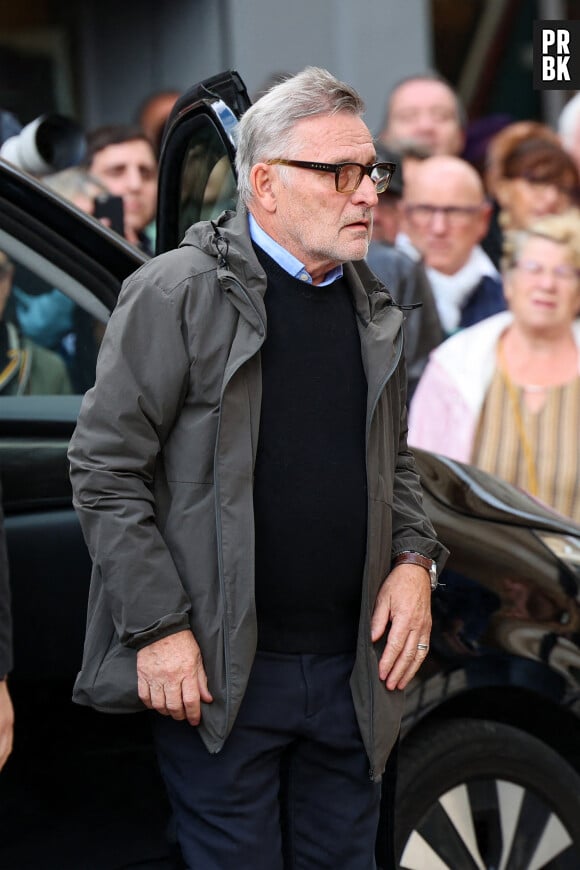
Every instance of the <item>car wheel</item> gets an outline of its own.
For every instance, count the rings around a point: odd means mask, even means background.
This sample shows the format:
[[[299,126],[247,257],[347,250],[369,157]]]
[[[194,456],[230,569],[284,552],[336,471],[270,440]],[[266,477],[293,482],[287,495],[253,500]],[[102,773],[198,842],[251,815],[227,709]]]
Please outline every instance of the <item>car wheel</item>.
[[[396,826],[396,853],[402,870],[547,870],[578,870],[580,866],[580,778],[573,768],[543,742],[516,728],[495,722],[465,719],[440,722],[403,741],[400,756]]]

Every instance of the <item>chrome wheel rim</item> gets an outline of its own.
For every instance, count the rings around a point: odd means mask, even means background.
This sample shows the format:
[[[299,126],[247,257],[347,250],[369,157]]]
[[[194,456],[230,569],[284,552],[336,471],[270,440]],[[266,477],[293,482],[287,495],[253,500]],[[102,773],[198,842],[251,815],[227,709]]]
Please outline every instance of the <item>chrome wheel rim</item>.
[[[402,870],[521,870],[577,870],[580,866],[580,844],[574,842],[567,828],[555,810],[538,793],[513,782],[497,779],[478,779],[455,787],[442,794],[426,812],[410,835],[403,850],[400,866]]]

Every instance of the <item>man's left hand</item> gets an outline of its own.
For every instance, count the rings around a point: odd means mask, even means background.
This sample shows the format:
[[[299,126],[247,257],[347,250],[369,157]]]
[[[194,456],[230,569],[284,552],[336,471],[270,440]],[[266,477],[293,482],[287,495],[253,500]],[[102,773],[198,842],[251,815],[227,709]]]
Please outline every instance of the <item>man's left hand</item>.
[[[426,569],[412,564],[404,563],[394,567],[383,583],[379,591],[371,621],[371,638],[374,643],[382,637],[390,623],[387,643],[379,663],[379,675],[389,689],[404,689],[416,673],[427,655],[432,622],[431,615],[431,588],[429,575]],[[426,649],[419,648],[418,644],[427,645]]]

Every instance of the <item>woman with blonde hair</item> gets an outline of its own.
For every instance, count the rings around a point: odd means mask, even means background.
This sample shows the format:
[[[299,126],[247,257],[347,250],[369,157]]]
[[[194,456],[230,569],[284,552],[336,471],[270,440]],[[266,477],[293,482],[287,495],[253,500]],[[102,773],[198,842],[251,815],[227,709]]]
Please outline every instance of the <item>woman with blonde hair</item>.
[[[506,236],[502,269],[508,309],[454,335],[433,351],[417,388],[410,408],[409,443],[473,464],[527,490],[566,515],[580,522],[580,322],[576,319],[580,309],[580,214],[575,208],[560,215],[548,215],[523,230],[510,230]]]

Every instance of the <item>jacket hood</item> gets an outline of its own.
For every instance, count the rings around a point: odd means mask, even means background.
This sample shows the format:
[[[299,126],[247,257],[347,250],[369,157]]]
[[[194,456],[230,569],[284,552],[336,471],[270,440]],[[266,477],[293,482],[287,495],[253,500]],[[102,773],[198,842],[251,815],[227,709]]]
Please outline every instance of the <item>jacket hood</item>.
[[[247,209],[241,203],[236,212],[228,211],[222,212],[216,220],[197,223],[189,228],[179,247],[190,245],[199,248],[207,255],[215,259],[218,273],[218,280],[222,286],[233,279],[241,280],[252,296],[257,293],[262,299],[265,292],[267,279],[249,240]],[[359,319],[366,325],[388,307],[398,307],[387,289],[369,268],[365,261],[349,261],[344,264],[344,275],[350,285]],[[261,307],[257,299],[253,301]]]
[[[242,316],[251,323],[262,335],[265,331],[266,314],[263,299],[267,284],[267,278],[254,252],[248,232],[247,212],[242,207],[236,212],[228,211],[222,212],[216,220],[199,222],[189,228],[179,247],[193,246],[215,261],[218,283]]]

